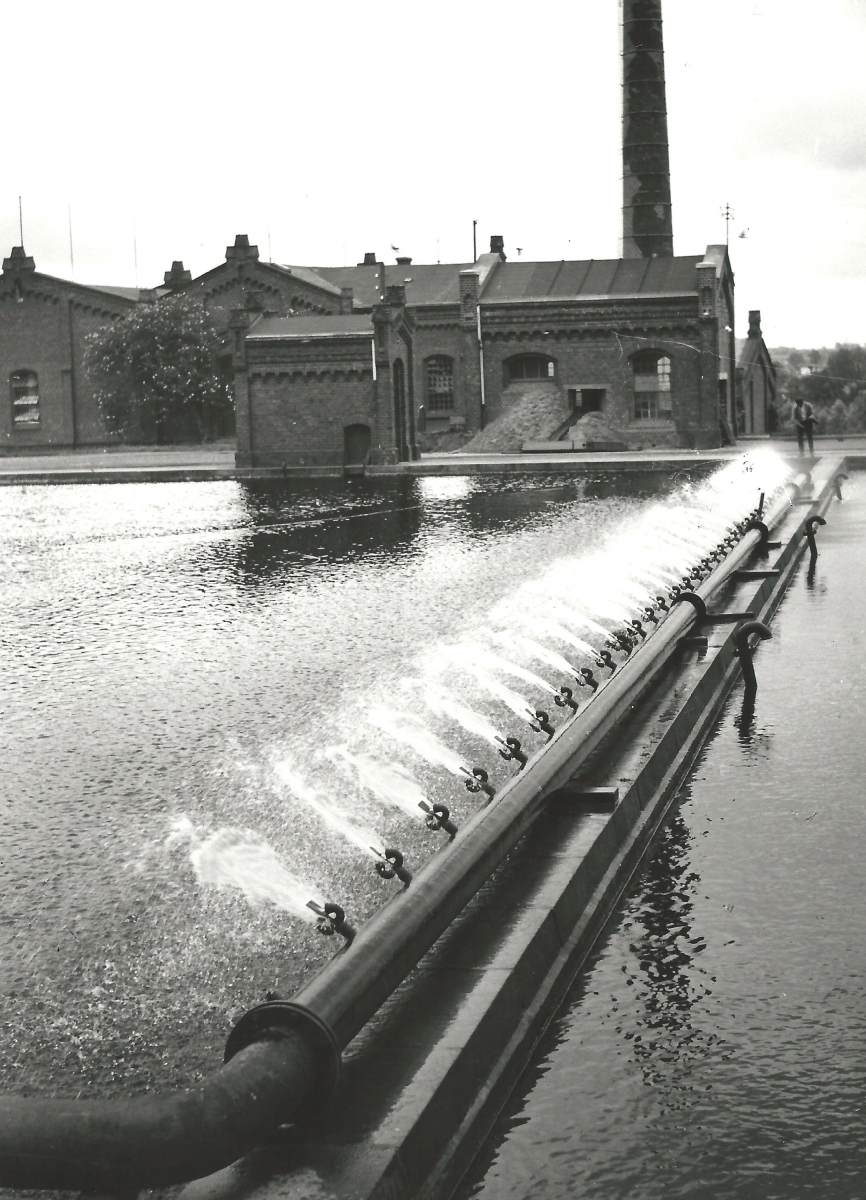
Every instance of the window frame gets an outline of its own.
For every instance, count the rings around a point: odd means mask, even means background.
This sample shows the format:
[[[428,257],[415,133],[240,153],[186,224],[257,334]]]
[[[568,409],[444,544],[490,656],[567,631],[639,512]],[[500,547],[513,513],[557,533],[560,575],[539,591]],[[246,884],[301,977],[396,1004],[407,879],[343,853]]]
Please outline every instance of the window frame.
[[[435,354],[427,357],[424,361],[424,384],[425,412],[427,417],[447,416],[453,413],[455,408],[455,379],[454,360],[451,356],[444,354]],[[431,381],[430,376],[431,369],[435,370],[446,366],[450,372],[450,391],[447,393],[450,403],[437,403],[435,398],[446,393],[432,390],[430,385]]]
[[[37,428],[41,425],[41,417],[38,372],[28,368],[21,368],[10,372],[9,378],[12,430],[21,430]],[[20,419],[21,414],[36,414],[30,419]],[[22,402],[27,395],[34,397],[31,402]]]
[[[644,424],[649,422],[668,423],[673,421],[672,404],[672,394],[673,360],[669,352],[662,350],[644,350],[633,356],[631,360],[632,380],[632,420]],[[656,386],[639,385],[638,380],[654,381]]]
[[[511,357],[503,363],[505,378],[504,382],[506,387],[514,383],[535,382],[555,382],[557,378],[556,367],[556,360],[550,356],[539,352],[527,351]],[[523,374],[517,378],[513,373],[515,365],[519,363],[524,365],[529,362],[544,363],[546,368],[546,374],[530,375]]]

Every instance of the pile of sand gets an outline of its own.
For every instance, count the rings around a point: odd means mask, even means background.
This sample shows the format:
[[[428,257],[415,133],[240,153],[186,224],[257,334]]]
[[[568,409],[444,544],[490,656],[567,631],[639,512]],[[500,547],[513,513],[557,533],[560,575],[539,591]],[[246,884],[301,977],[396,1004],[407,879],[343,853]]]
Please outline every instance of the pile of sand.
[[[500,453],[520,451],[524,442],[547,439],[553,430],[563,423],[569,412],[567,402],[561,394],[546,385],[525,390],[506,406],[503,412],[483,430],[473,437],[463,448],[463,452]]]

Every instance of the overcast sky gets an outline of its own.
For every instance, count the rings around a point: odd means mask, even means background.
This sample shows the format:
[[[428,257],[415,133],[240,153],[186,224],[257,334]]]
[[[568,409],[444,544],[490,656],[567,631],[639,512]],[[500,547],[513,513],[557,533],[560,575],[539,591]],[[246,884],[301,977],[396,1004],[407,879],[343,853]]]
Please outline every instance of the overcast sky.
[[[510,258],[540,259],[617,257],[620,228],[620,77],[617,0],[327,0],[262,0],[255,4],[186,0],[29,2],[2,10],[7,72],[2,118],[5,193],[0,193],[0,250],[18,243],[18,195],[23,198],[24,244],[42,272],[70,277],[69,210],[72,218],[75,279],[86,283],[153,286],[178,257],[196,274],[217,265],[237,232],[246,232],[273,261],[314,265],[357,263],[370,250],[393,262],[392,244],[418,261],[470,261],[473,217],[478,219],[479,250],[501,232]],[[696,254],[726,238],[721,206],[734,208],[730,246],[737,283],[737,333],[745,334],[749,308],[760,308],[769,345],[821,346],[866,338],[866,0],[664,0],[675,253]]]

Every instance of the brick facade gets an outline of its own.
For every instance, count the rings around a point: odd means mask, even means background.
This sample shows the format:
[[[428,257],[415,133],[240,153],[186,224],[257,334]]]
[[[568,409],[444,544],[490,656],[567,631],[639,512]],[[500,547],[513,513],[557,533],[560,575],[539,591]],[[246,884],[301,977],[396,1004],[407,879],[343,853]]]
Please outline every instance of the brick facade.
[[[83,355],[86,335],[133,309],[136,300],[40,274],[21,248],[16,248],[4,262],[0,286],[0,407],[0,452],[8,453],[80,445],[95,445],[118,440],[105,432],[96,402],[83,370]],[[13,420],[12,374],[25,371],[35,373],[38,399],[38,421],[17,426]]]
[[[391,463],[416,459],[413,368],[413,323],[401,289],[391,287],[385,303],[376,305],[370,315],[327,318],[263,319],[242,312],[235,315],[232,328],[238,435],[237,464],[246,467],[325,467]]]

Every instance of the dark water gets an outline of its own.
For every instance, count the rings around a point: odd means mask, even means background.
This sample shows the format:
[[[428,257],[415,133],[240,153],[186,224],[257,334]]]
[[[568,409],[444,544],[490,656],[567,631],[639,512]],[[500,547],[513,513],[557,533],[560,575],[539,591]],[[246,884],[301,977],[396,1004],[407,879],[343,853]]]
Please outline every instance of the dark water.
[[[682,795],[682,808],[591,967],[583,974],[462,1196],[604,1200],[672,1198],[783,1200],[800,1197],[852,1200],[866,1196],[866,921],[866,480],[856,475],[819,536],[821,551],[813,578],[803,565],[756,659],[759,687],[753,711],[736,692]]]
[[[396,748],[365,722],[371,703],[399,696],[403,706],[421,703],[403,683],[424,650],[484,622],[493,605],[558,557],[596,548],[671,481],[631,479],[616,489],[606,482],[532,478],[506,481],[439,479],[251,488],[232,483],[0,488],[0,650],[2,654],[0,974],[0,1088],[70,1095],[108,1094],[189,1082],[218,1064],[231,1021],[273,987],[288,995],[334,948],[310,927],[272,906],[251,906],[240,893],[198,886],[185,845],[165,846],[173,821],[184,815],[201,836],[238,826],[266,839],[282,860],[361,920],[392,892],[355,847],[336,838],[280,787],[274,765],[290,759],[312,784],[339,800],[349,787],[321,751],[341,743],[392,758]],[[356,794],[351,803],[384,838],[403,847],[416,864],[440,842],[423,826]],[[478,802],[449,777],[413,763],[419,781],[463,819]]]

